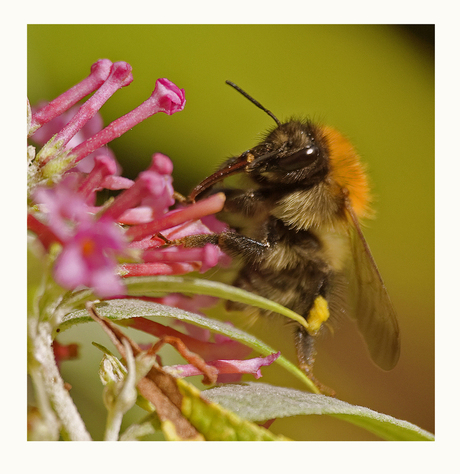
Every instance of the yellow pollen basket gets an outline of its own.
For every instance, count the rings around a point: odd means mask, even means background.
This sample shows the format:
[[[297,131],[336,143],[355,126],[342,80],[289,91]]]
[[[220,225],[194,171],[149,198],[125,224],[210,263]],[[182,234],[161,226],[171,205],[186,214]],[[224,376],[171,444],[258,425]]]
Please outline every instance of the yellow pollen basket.
[[[318,296],[315,300],[312,308],[308,316],[307,321],[309,329],[309,333],[313,335],[319,330],[323,322],[327,321],[330,315],[327,302],[322,296]]]

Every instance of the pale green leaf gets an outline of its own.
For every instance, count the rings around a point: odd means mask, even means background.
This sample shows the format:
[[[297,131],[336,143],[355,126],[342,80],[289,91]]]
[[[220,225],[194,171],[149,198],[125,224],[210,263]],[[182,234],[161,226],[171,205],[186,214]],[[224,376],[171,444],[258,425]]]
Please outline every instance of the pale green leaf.
[[[183,380],[178,379],[178,386],[184,398],[182,402],[182,413],[208,441],[277,441],[288,440],[287,438],[273,434],[268,430],[240,417],[236,414],[215,403],[211,403],[201,397],[198,389]]]
[[[248,384],[226,385],[203,391],[202,396],[236,413],[243,418],[252,421],[260,421],[277,418],[300,415],[330,415],[357,425],[387,440],[409,440],[413,441],[428,440],[434,440],[434,435],[406,421],[397,419],[364,407],[352,405],[338,399],[317,394],[313,394],[283,387],[278,387],[260,383],[246,383]]]
[[[272,348],[250,334],[223,322],[200,315],[175,308],[147,301],[131,299],[122,299],[118,300],[112,300],[96,303],[95,308],[100,316],[106,317],[115,322],[121,322],[126,319],[141,317],[174,318],[180,320],[186,321],[195,325],[226,336],[232,339],[240,342],[252,348],[262,355],[268,355],[278,351]],[[309,389],[318,394],[318,389],[309,378],[294,365],[281,355],[275,362],[282,366],[296,377],[306,384]],[[59,328],[60,333],[67,329],[76,324],[92,321],[86,310],[78,310],[65,315]]]

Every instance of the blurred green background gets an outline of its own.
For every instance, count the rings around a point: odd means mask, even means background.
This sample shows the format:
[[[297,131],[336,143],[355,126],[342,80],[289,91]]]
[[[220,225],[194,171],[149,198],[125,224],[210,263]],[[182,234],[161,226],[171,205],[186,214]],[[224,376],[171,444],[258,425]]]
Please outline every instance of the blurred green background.
[[[126,176],[134,177],[150,163],[152,152],[161,151],[173,159],[175,188],[185,194],[229,156],[240,153],[254,145],[263,131],[273,126],[272,120],[225,84],[226,79],[233,80],[282,120],[293,116],[307,116],[333,126],[350,138],[368,166],[375,199],[376,219],[369,222],[364,231],[397,310],[401,327],[402,349],[400,362],[392,372],[382,372],[370,362],[364,345],[353,323],[343,322],[333,335],[320,341],[315,375],[324,383],[334,388],[341,399],[410,421],[430,431],[434,431],[434,28],[376,25],[28,25],[28,92],[31,103],[52,99],[88,75],[92,63],[101,58],[128,61],[133,67],[134,82],[111,98],[101,111],[106,124],[129,111],[148,98],[158,77],[167,77],[185,90],[187,102],[184,111],[171,117],[161,114],[147,120],[111,144]],[[63,375],[73,387],[72,393],[94,438],[102,436],[105,416],[97,370],[101,354],[90,343],[93,339],[105,345],[107,341],[96,327],[86,325],[63,334],[62,342],[82,341],[80,361],[63,363]],[[365,431],[334,418],[304,417],[276,420],[271,429],[298,440],[377,439]],[[253,328],[275,346],[283,349],[294,360],[289,328],[275,321],[266,321]],[[264,369],[264,382],[303,388],[297,381],[278,368]]]

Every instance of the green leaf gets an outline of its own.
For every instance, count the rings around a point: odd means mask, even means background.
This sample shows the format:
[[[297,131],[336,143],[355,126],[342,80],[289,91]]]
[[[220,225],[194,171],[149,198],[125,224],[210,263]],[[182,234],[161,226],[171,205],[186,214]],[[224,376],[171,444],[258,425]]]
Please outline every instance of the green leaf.
[[[275,302],[233,286],[218,282],[202,279],[188,277],[172,276],[152,276],[150,277],[132,277],[125,280],[130,295],[139,296],[158,295],[158,293],[168,293],[173,292],[208,295],[243,303],[278,313],[295,321],[303,326],[308,330],[308,326],[305,318]]]
[[[244,419],[232,412],[215,403],[211,403],[201,397],[198,389],[183,380],[178,379],[178,385],[179,389],[184,397],[182,401],[182,413],[208,441],[277,441],[288,440],[287,438],[275,435],[268,430]]]
[[[139,440],[146,436],[153,434],[160,429],[160,424],[155,415],[156,414],[150,414],[145,420],[138,424],[133,424],[128,427],[123,433],[120,437],[120,441],[134,441]]]
[[[413,441],[434,440],[434,435],[406,421],[397,419],[387,415],[379,413],[364,407],[352,405],[340,400],[322,395],[303,392],[298,390],[259,383],[246,383],[248,384],[227,385],[206,390],[202,392],[202,396],[217,403],[230,410],[238,413],[241,417],[251,421],[259,421],[290,416],[303,415],[330,415],[357,425],[387,440],[409,440]]]
[[[174,318],[185,321],[236,340],[252,348],[265,356],[279,351],[272,348],[253,336],[241,330],[223,322],[209,318],[200,315],[175,308],[147,301],[131,299],[122,299],[118,300],[112,300],[96,303],[95,306],[99,315],[106,317],[115,322],[137,317],[147,317]],[[65,315],[59,328],[60,332],[65,330],[76,324],[92,321],[86,310],[77,310]],[[309,389],[318,394],[318,389],[309,378],[294,365],[281,355],[275,362],[281,365],[292,374],[306,384]]]

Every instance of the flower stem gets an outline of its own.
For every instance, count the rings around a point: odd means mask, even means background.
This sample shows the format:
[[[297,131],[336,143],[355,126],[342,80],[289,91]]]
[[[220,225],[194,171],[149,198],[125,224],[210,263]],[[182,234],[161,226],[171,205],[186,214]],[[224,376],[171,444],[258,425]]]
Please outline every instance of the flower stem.
[[[125,379],[122,383],[121,390],[117,393],[117,387],[113,385],[106,386],[105,391],[105,402],[108,413],[104,438],[105,441],[118,441],[120,430],[124,414],[136,403],[137,393],[135,386],[136,384],[136,366],[132,350],[127,341],[123,340],[123,345],[126,352],[127,372]]]
[[[29,371],[35,390],[40,411],[46,422],[53,439],[58,439],[59,429],[64,437],[71,440],[91,441],[91,438],[81,418],[60,374],[55,360],[51,342],[51,325],[46,322],[41,322],[37,325],[35,334],[31,334],[33,330],[29,329],[29,349],[32,359],[29,364]]]
[[[98,89],[102,85],[109,75],[111,70],[112,62],[106,59],[102,59],[93,64],[91,68],[91,74],[85,79],[64,93],[34,114],[31,121],[29,136],[33,135],[43,124],[47,123],[64,112],[69,109],[81,99]]]

